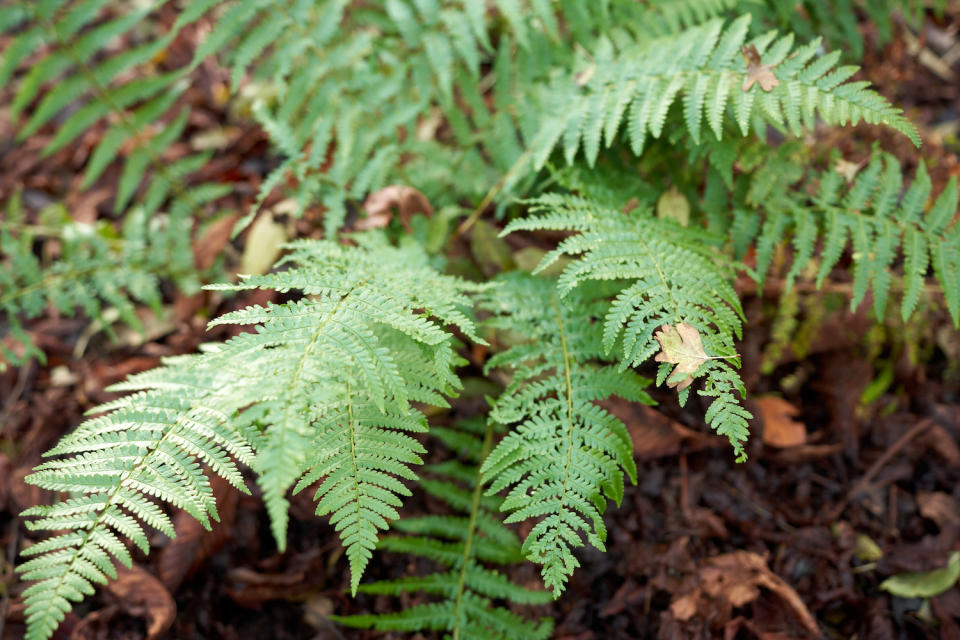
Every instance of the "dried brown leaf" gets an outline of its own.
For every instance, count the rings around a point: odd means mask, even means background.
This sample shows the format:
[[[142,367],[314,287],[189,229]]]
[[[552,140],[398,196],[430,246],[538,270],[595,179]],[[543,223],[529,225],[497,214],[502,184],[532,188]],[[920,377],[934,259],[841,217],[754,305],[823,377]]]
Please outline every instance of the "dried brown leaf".
[[[661,351],[654,359],[658,362],[673,363],[677,365],[670,374],[667,380],[668,386],[683,390],[693,382],[693,375],[682,377],[682,374],[693,374],[706,360],[737,356],[710,356],[705,352],[699,331],[691,325],[685,322],[681,322],[676,325],[664,325],[654,334],[654,338],[660,343]]]
[[[779,85],[779,81],[773,71],[776,65],[768,65],[762,64],[760,55],[754,43],[740,48],[747,65],[747,75],[742,86],[742,91],[746,92],[752,88],[753,84],[759,82],[763,91],[768,92]]]
[[[796,407],[780,397],[768,395],[769,396],[759,396],[754,399],[760,411],[764,426],[762,439],[765,444],[777,447],[786,448],[799,446],[806,443],[807,434],[805,425],[792,419],[799,412]]]
[[[215,474],[211,479],[211,487],[220,517],[220,523],[214,523],[210,530],[205,529],[199,521],[183,511],[178,512],[173,521],[177,535],[160,553],[156,567],[158,576],[166,588],[174,593],[184,579],[188,578],[231,539],[236,518],[237,506],[240,494],[225,480]]]
[[[689,620],[695,615],[722,623],[730,620],[733,609],[749,603],[760,597],[762,588],[773,592],[785,602],[800,622],[805,630],[819,638],[820,632],[815,619],[794,589],[768,568],[765,558],[749,551],[736,551],[707,559],[701,566],[698,573],[698,585],[694,590],[675,598],[670,608],[672,614],[680,621]]]
[[[690,452],[723,445],[727,440],[710,434],[691,429],[663,414],[655,408],[625,401],[616,398],[612,398],[602,403],[604,407],[625,423],[632,440],[635,457],[641,460],[649,460],[677,454],[682,451]]]
[[[395,208],[406,231],[411,231],[410,220],[415,213],[421,212],[430,217],[433,213],[433,209],[428,200],[422,193],[415,188],[403,185],[391,185],[369,195],[364,202],[363,207],[368,216],[356,224],[356,230],[366,230],[386,227],[393,217]]]
[[[218,219],[207,227],[202,235],[194,242],[193,251],[195,264],[198,270],[208,270],[229,241],[234,225],[239,218],[239,214],[231,214]]]
[[[118,568],[118,578],[107,583],[105,588],[117,600],[120,607],[129,615],[147,618],[147,640],[157,638],[172,626],[176,616],[176,605],[171,595],[159,580],[140,566],[135,565],[129,569],[122,567]]]

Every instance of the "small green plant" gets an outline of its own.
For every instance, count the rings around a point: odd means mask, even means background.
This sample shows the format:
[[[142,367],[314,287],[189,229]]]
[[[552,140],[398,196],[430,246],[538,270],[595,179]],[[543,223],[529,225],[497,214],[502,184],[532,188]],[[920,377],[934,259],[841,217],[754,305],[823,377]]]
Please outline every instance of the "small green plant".
[[[536,562],[546,587],[558,596],[578,563],[574,550],[586,542],[603,549],[603,511],[636,476],[629,435],[599,402],[615,395],[634,402],[651,402],[636,368],[659,362],[655,381],[706,399],[704,419],[745,460],[749,425],[736,345],[746,321],[733,280],[742,272],[763,284],[778,246],[791,255],[786,287],[810,273],[820,286],[846,253],[852,261],[854,307],[872,291],[875,315],[882,320],[896,274],[902,272],[901,315],[908,319],[933,279],[955,324],[960,323],[960,229],[955,178],[937,195],[922,164],[907,189],[896,158],[877,151],[855,177],[842,174],[789,138],[825,125],[882,124],[920,144],[909,120],[824,48],[817,22],[799,22],[780,1],[686,0],[682,2],[470,0],[304,0],[198,1],[185,4],[172,25],[156,24],[153,11],[166,3],[45,0],[0,6],[0,30],[13,38],[0,59],[0,83],[16,86],[11,110],[22,140],[45,128],[54,134],[45,152],[53,153],[97,126],[104,134],[86,162],[85,186],[108,183],[107,166],[119,165],[113,213],[122,226],[83,227],[65,219],[30,221],[18,213],[0,223],[0,300],[7,362],[15,365],[36,354],[24,324],[51,305],[95,318],[110,304],[133,324],[136,303],[161,304],[160,281],[189,289],[210,276],[194,272],[189,239],[193,223],[208,217],[230,186],[203,181],[204,152],[168,164],[164,155],[189,127],[189,106],[182,96],[203,62],[214,57],[230,70],[231,87],[276,148],[278,163],[234,233],[240,233],[278,190],[293,199],[292,215],[322,205],[324,239],[293,242],[271,272],[207,288],[225,291],[272,289],[288,301],[229,312],[211,323],[244,325],[250,331],[114,385],[129,394],[100,408],[53,449],[27,481],[70,497],[26,510],[28,528],[57,533],[23,552],[28,638],[49,639],[70,608],[132,561],[128,542],[149,552],[147,528],[175,534],[166,506],[185,510],[207,526],[218,515],[207,475],[214,472],[246,492],[245,468],[256,474],[279,549],[286,547],[288,491],[314,487],[318,515],[329,517],[346,549],[352,591],[394,594],[420,588],[441,600],[398,614],[341,618],[347,624],[397,630],[440,629],[455,637],[545,637],[550,627],[523,619],[491,602],[543,603],[543,592],[522,589],[481,563]],[[478,283],[451,275],[449,217],[465,217],[455,234],[466,233],[491,204],[505,231],[555,243],[532,274],[511,273]],[[485,374],[503,385],[480,432],[431,425],[425,406],[446,407],[460,390],[463,342],[492,347]],[[344,230],[347,214],[370,193],[392,184],[412,185],[448,215],[412,219],[408,233]],[[364,585],[363,572],[377,546],[434,559],[443,573]],[[465,453],[465,461],[430,468],[463,485],[455,489],[418,477],[429,430]],[[467,516],[403,518],[403,499],[421,488]],[[209,30],[188,63],[155,63],[182,32]],[[815,18],[829,3],[845,33],[855,14],[850,2],[806,2]],[[33,241],[52,234],[62,241],[59,261],[37,259]],[[499,509],[508,523],[535,520],[521,545],[493,515]],[[776,28],[814,25],[807,43]],[[382,534],[387,529],[425,536],[416,542]],[[883,3],[886,22],[893,8],[916,3]],[[769,145],[770,129],[788,141]]]

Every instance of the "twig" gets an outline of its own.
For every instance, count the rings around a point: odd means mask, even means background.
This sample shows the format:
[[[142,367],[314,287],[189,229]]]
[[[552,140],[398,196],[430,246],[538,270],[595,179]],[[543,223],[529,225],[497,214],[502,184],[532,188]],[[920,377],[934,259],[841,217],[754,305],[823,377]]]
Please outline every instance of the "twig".
[[[902,449],[912,440],[934,424],[932,419],[927,418],[920,421],[904,434],[878,458],[868,470],[856,483],[829,515],[828,520],[833,522],[840,516],[849,504],[859,495],[886,464]]]
[[[463,223],[460,224],[453,236],[458,237],[470,229],[476,222],[486,208],[496,197],[510,178],[527,162],[531,153],[531,149],[526,149],[519,157],[513,165],[488,191],[480,203]]]

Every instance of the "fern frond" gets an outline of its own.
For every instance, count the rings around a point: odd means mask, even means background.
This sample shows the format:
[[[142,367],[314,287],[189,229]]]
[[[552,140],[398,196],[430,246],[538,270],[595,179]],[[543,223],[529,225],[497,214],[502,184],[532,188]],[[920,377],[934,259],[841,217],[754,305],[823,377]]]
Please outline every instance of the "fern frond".
[[[512,512],[505,522],[539,518],[522,545],[526,558],[543,565],[542,574],[546,585],[558,596],[578,563],[571,549],[583,545],[581,535],[601,550],[606,534],[601,515],[608,497],[619,503],[623,493],[623,471],[636,482],[632,444],[623,424],[594,402],[616,395],[637,402],[652,402],[643,389],[648,382],[633,372],[591,364],[602,353],[598,306],[575,292],[562,301],[550,281],[529,276],[505,277],[480,306],[494,314],[487,324],[499,330],[524,332],[526,339],[491,358],[486,368],[505,367],[514,378],[494,406],[490,418],[502,424],[518,424],[497,446],[482,466],[483,478],[490,483],[488,494],[511,488],[501,509]]]
[[[418,248],[395,249],[382,239],[358,238],[359,247],[347,248],[331,243],[297,243],[283,262],[288,270],[213,289],[271,288],[280,291],[300,289],[308,298],[228,313],[212,323],[254,325],[255,332],[241,334],[198,355],[169,359],[164,367],[140,374],[113,388],[136,392],[100,408],[108,414],[86,421],[49,453],[61,457],[39,466],[27,480],[50,490],[82,493],[83,497],[27,511],[29,528],[73,532],[58,543],[45,543],[47,551],[19,567],[25,579],[38,582],[26,591],[29,638],[48,638],[71,605],[113,573],[108,553],[121,562],[129,560],[117,538],[129,538],[147,551],[147,540],[141,522],[173,536],[172,522],[154,501],[158,500],[183,509],[206,526],[218,515],[204,467],[244,489],[236,464],[250,465],[257,473],[279,548],[285,548],[288,490],[303,476],[302,486],[321,478],[318,512],[329,513],[345,544],[356,586],[379,530],[397,516],[398,496],[409,494],[397,478],[415,479],[408,465],[419,463],[420,444],[399,432],[425,431],[425,418],[411,403],[442,400],[461,386],[452,370],[460,361],[442,324],[450,321],[476,340],[466,295],[479,287],[436,273]]]
[[[143,208],[130,211],[120,234],[106,221],[93,225],[74,222],[61,205],[53,205],[40,214],[41,225],[25,225],[19,195],[8,202],[7,220],[0,222],[0,254],[3,266],[0,270],[0,316],[5,326],[0,332],[1,367],[7,364],[19,365],[34,356],[43,361],[45,357],[24,329],[24,323],[53,308],[67,315],[81,313],[92,320],[104,320],[107,308],[112,307],[124,323],[139,331],[143,327],[135,309],[136,303],[148,304],[155,313],[161,313],[160,279],[170,278],[187,291],[197,287],[191,242],[191,223],[184,210],[178,215],[149,217]],[[56,260],[38,257],[34,251],[34,242],[58,240],[60,252]],[[111,332],[111,323],[103,322],[104,330]],[[8,337],[21,348],[6,343]]]
[[[931,182],[922,162],[909,188],[904,191],[899,161],[889,153],[876,154],[848,185],[835,169],[811,177],[819,182],[819,191],[811,198],[801,192],[784,191],[778,197],[755,200],[755,206],[761,204],[766,215],[761,232],[762,247],[758,245],[756,277],[762,283],[775,246],[792,232],[794,250],[792,267],[786,276],[788,287],[815,256],[818,261],[816,284],[821,286],[847,249],[852,249],[853,267],[851,309],[858,306],[870,291],[873,295],[873,309],[878,321],[883,318],[894,279],[894,263],[902,252],[903,292],[899,310],[904,321],[913,313],[930,273],[942,288],[949,312],[955,324],[960,322],[960,288],[955,277],[959,264],[955,248],[960,242],[960,225],[956,220],[958,205],[957,178],[952,177],[943,191],[933,199]],[[763,181],[765,170],[752,179]],[[814,250],[818,239],[822,242],[819,251]]]
[[[431,477],[419,480],[421,488],[464,516],[431,516],[409,517],[394,523],[392,528],[406,535],[384,537],[378,547],[394,553],[407,553],[430,560],[444,567],[443,572],[359,585],[357,590],[362,593],[397,596],[421,591],[442,599],[394,613],[367,615],[335,616],[336,621],[347,626],[392,631],[446,631],[452,638],[543,639],[549,637],[553,626],[550,620],[530,621],[492,602],[502,600],[520,605],[544,604],[550,600],[549,592],[528,589],[515,584],[499,571],[486,568],[480,563],[513,564],[522,560],[521,547],[515,535],[495,515],[501,500],[484,496],[478,466],[489,452],[492,444],[493,428],[489,423],[480,434],[474,423],[464,422],[457,427],[440,430],[444,441],[453,440],[471,461],[472,466],[450,461],[427,467]]]
[[[718,141],[724,136],[723,120],[729,108],[742,134],[746,136],[754,122],[765,123],[796,133],[811,128],[818,117],[832,125],[854,125],[861,121],[889,126],[919,144],[919,138],[912,124],[895,108],[861,82],[846,82],[858,68],[850,66],[836,67],[839,52],[818,57],[819,39],[794,50],[792,34],[777,38],[774,31],[746,42],[751,16],[747,13],[724,28],[722,20],[713,20],[657,40],[642,43],[597,68],[590,80],[582,89],[572,82],[556,86],[553,100],[562,110],[545,119],[531,152],[536,170],[544,165],[563,132],[563,153],[570,163],[582,144],[587,163],[592,167],[597,158],[599,133],[604,128],[608,147],[612,142],[626,107],[628,122],[626,127],[632,152],[641,155],[648,135],[658,139],[663,132],[671,105],[683,94],[683,121],[694,142],[699,143],[704,119]],[[757,47],[779,82],[767,92],[756,84],[745,91],[746,72],[740,48],[747,43]]]
[[[733,267],[707,240],[704,234],[652,216],[648,210],[639,209],[627,214],[578,197],[549,194],[531,202],[531,216],[511,222],[503,232],[546,229],[577,232],[545,256],[537,270],[541,271],[565,254],[579,258],[564,269],[558,280],[560,295],[569,295],[585,284],[600,281],[625,282],[603,318],[602,343],[605,354],[619,349],[621,369],[645,363],[659,348],[653,333],[665,324],[688,323],[698,329],[709,355],[731,357],[736,353],[734,341],[742,336],[743,314],[738,297],[732,285]],[[743,443],[748,435],[747,419],[751,415],[730,400],[735,392],[743,393],[742,383],[733,369],[717,360],[709,360],[693,375],[708,379],[708,387],[700,394],[716,397],[708,414],[711,427],[724,430],[740,460],[744,457]],[[689,390],[684,389],[679,397],[684,401]]]
[[[149,18],[149,7],[120,11],[103,1],[67,3],[61,2],[19,2],[20,20],[26,24],[0,62],[0,83],[11,79],[26,56],[41,51],[29,70],[17,79],[17,90],[11,105],[11,118],[16,123],[32,104],[28,118],[19,129],[17,137],[21,140],[51,123],[69,107],[70,113],[58,123],[56,133],[42,152],[48,155],[62,148],[95,125],[109,118],[114,121],[93,151],[84,177],[83,188],[91,186],[120,154],[124,145],[130,146],[118,186],[115,208],[123,212],[148,172],[152,168],[145,207],[152,214],[171,193],[195,210],[203,203],[194,199],[183,181],[183,167],[205,162],[205,156],[197,153],[179,162],[179,170],[163,160],[164,153],[181,135],[186,125],[187,111],[175,112],[192,66],[161,73],[142,72],[178,38],[179,34],[199,21],[220,0],[198,0],[179,13],[174,25],[158,36],[115,52],[111,46],[116,38],[128,36]],[[166,124],[157,127],[161,116]],[[166,3],[162,0],[154,8]]]

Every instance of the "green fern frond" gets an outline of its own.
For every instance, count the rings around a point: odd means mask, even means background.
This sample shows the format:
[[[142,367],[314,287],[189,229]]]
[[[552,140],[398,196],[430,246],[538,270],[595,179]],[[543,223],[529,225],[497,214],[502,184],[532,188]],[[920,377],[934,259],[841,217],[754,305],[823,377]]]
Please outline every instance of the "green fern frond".
[[[136,392],[97,409],[108,414],[86,421],[48,454],[61,457],[40,465],[27,481],[51,490],[82,493],[83,497],[25,511],[30,529],[70,531],[57,543],[41,543],[42,554],[18,568],[25,580],[37,581],[25,592],[29,639],[48,638],[75,601],[114,574],[108,553],[121,562],[130,562],[120,538],[127,538],[148,550],[142,522],[172,536],[172,522],[155,501],[161,501],[185,510],[206,526],[218,517],[205,468],[245,491],[236,463],[250,466],[257,473],[279,548],[285,548],[288,490],[303,476],[302,486],[322,477],[317,511],[330,514],[344,541],[356,585],[380,529],[397,516],[398,496],[409,494],[397,478],[415,479],[408,465],[419,464],[420,445],[401,431],[425,431],[425,418],[411,403],[442,400],[461,386],[452,369],[461,362],[453,349],[453,337],[440,327],[449,322],[477,340],[466,295],[479,287],[436,273],[418,248],[396,249],[379,238],[356,238],[360,246],[349,248],[330,243],[294,243],[280,273],[246,278],[240,284],[212,286],[216,289],[271,288],[278,291],[301,290],[306,297],[282,304],[249,307],[223,316],[211,324],[253,325],[254,333],[243,333],[221,345],[209,345],[203,354],[169,359],[164,367],[134,376],[113,389]]]
[[[446,568],[443,572],[359,585],[356,590],[362,593],[398,596],[422,591],[441,600],[411,607],[396,613],[368,615],[335,616],[334,620],[347,626],[392,631],[444,631],[452,638],[474,638],[512,640],[549,638],[553,626],[550,620],[530,621],[501,606],[494,606],[495,599],[522,605],[546,604],[551,598],[549,592],[528,589],[515,584],[499,571],[486,568],[481,563],[508,565],[522,561],[521,546],[515,535],[494,516],[502,500],[485,496],[478,466],[491,450],[493,426],[467,420],[457,427],[438,430],[444,442],[451,440],[461,447],[472,466],[450,461],[427,467],[431,477],[420,479],[420,487],[464,516],[431,516],[409,517],[394,523],[392,528],[406,535],[383,537],[377,548],[396,553],[405,553],[425,558]]]
[[[104,221],[91,225],[74,222],[62,206],[54,205],[41,212],[39,225],[25,224],[19,196],[15,195],[8,204],[7,220],[0,222],[0,254],[3,266],[0,270],[0,316],[5,326],[0,332],[0,339],[11,338],[20,348],[0,342],[0,367],[10,364],[19,365],[33,357],[46,359],[24,328],[24,323],[53,308],[67,315],[81,313],[92,320],[104,320],[107,308],[112,307],[124,323],[139,331],[143,329],[135,305],[141,303],[149,305],[155,313],[161,313],[160,279],[170,278],[187,291],[198,287],[190,244],[191,224],[185,210],[150,219],[144,209],[138,208],[129,213],[119,235],[112,225]],[[48,256],[38,257],[34,251],[34,242],[56,240],[59,244],[59,255],[54,259]],[[112,334],[111,323],[103,321],[103,328]]]
[[[714,20],[658,40],[642,43],[607,61],[601,46],[595,57],[605,58],[582,89],[572,82],[555,86],[556,96],[551,100],[561,108],[544,121],[531,150],[535,169],[541,169],[562,136],[564,156],[569,163],[582,146],[588,165],[593,166],[600,148],[601,131],[607,147],[612,144],[624,118],[632,152],[641,155],[648,135],[658,139],[663,133],[671,105],[683,94],[683,121],[695,144],[700,142],[704,120],[718,141],[723,137],[727,109],[731,110],[741,133],[746,136],[752,125],[768,123],[793,133],[812,128],[817,118],[836,125],[854,125],[861,121],[889,126],[919,144],[917,132],[901,112],[861,82],[846,82],[858,68],[851,66],[836,67],[840,52],[818,56],[819,39],[794,50],[792,33],[779,38],[773,31],[747,42],[750,14],[746,14],[724,28],[722,20]],[[755,84],[745,91],[747,74],[740,49],[745,44],[756,46],[779,83],[768,91]]]
[[[526,558],[543,565],[542,574],[546,585],[558,596],[578,563],[571,549],[582,545],[581,533],[600,550],[607,534],[601,516],[608,497],[619,503],[623,495],[623,471],[636,482],[631,440],[623,424],[594,402],[616,395],[631,401],[653,403],[644,390],[647,381],[632,372],[592,364],[601,354],[601,327],[598,321],[603,307],[574,292],[562,301],[549,280],[519,275],[506,278],[483,301],[480,307],[495,314],[487,323],[497,330],[522,332],[526,339],[489,359],[487,368],[507,368],[513,379],[494,406],[490,417],[502,425],[518,423],[482,464],[483,479],[490,482],[488,495],[510,487],[501,509],[512,512],[505,522],[539,518],[522,545]]]
[[[777,197],[754,199],[755,206],[762,206],[765,216],[758,244],[755,278],[763,282],[775,247],[792,232],[793,264],[787,275],[787,286],[791,284],[814,258],[818,261],[816,284],[822,284],[848,248],[852,250],[853,264],[851,308],[858,307],[870,291],[873,295],[873,310],[878,320],[883,318],[894,279],[894,264],[902,252],[903,294],[900,305],[901,316],[905,322],[915,310],[930,272],[942,288],[948,310],[955,324],[960,322],[960,286],[956,277],[960,264],[956,248],[960,243],[960,226],[957,222],[958,190],[956,177],[952,177],[943,191],[933,199],[931,181],[922,162],[910,187],[904,191],[899,161],[889,153],[874,154],[870,161],[847,186],[843,176],[834,169],[811,177],[819,181],[819,191],[811,198],[799,191],[782,191]],[[769,170],[763,169],[752,179],[762,181]],[[822,245],[816,250],[818,239]]]
[[[733,358],[736,351],[734,341],[742,336],[743,312],[732,283],[733,265],[704,239],[704,234],[652,216],[649,210],[639,209],[627,214],[578,197],[549,194],[531,202],[531,216],[510,222],[503,234],[521,230],[560,230],[577,232],[545,256],[537,270],[542,271],[563,255],[578,257],[558,277],[560,295],[570,295],[583,285],[599,281],[616,281],[624,284],[604,315],[602,330],[603,353],[620,352],[621,369],[638,365],[650,359],[659,348],[653,333],[662,326],[689,323],[700,332],[708,355]],[[721,360],[707,360],[693,375],[709,380],[701,394],[716,398],[707,413],[709,425],[727,435],[739,460],[744,458],[743,441],[747,439],[749,414],[733,401],[734,393],[744,394],[743,385],[734,369]],[[689,386],[680,392],[681,402],[685,401]]]
[[[232,372],[203,367],[203,356],[193,356],[130,379],[124,388],[144,390],[94,410],[111,410],[108,414],[87,421],[46,455],[65,456],[39,465],[26,481],[49,490],[81,494],[50,506],[35,506],[23,512],[29,530],[70,531],[23,551],[34,558],[16,567],[24,580],[35,582],[24,593],[29,640],[49,638],[75,602],[93,593],[92,583],[102,584],[115,577],[114,559],[129,567],[132,561],[122,539],[131,540],[145,552],[150,548],[144,524],[173,537],[173,523],[156,501],[166,502],[191,514],[206,527],[218,517],[209,482],[200,462],[244,492],[246,488],[235,463],[250,464],[253,459],[253,445],[244,432],[235,428],[228,417],[245,403],[233,395]]]
[[[219,0],[198,0],[180,12],[174,24],[161,35],[115,52],[112,45],[116,38],[129,38],[148,18],[150,8],[121,11],[103,0],[80,2],[18,2],[20,30],[0,62],[0,84],[10,80],[26,57],[39,50],[39,56],[17,80],[17,89],[11,105],[11,119],[16,122],[29,111],[29,118],[19,127],[18,138],[22,140],[54,122],[60,114],[70,108],[42,153],[50,155],[109,117],[114,120],[92,152],[83,183],[84,188],[91,186],[127,144],[134,148],[128,153],[118,185],[115,209],[124,211],[149,169],[153,170],[145,206],[151,214],[171,192],[176,198],[185,199],[195,211],[201,203],[192,198],[181,176],[184,167],[207,161],[203,154],[193,154],[172,168],[161,156],[181,136],[186,125],[187,111],[176,112],[176,104],[187,85],[186,80],[192,66],[161,73],[141,72],[170,47],[183,30],[192,26],[217,4]],[[162,116],[166,124],[156,126]],[[159,1],[154,8],[162,6],[166,0]]]

